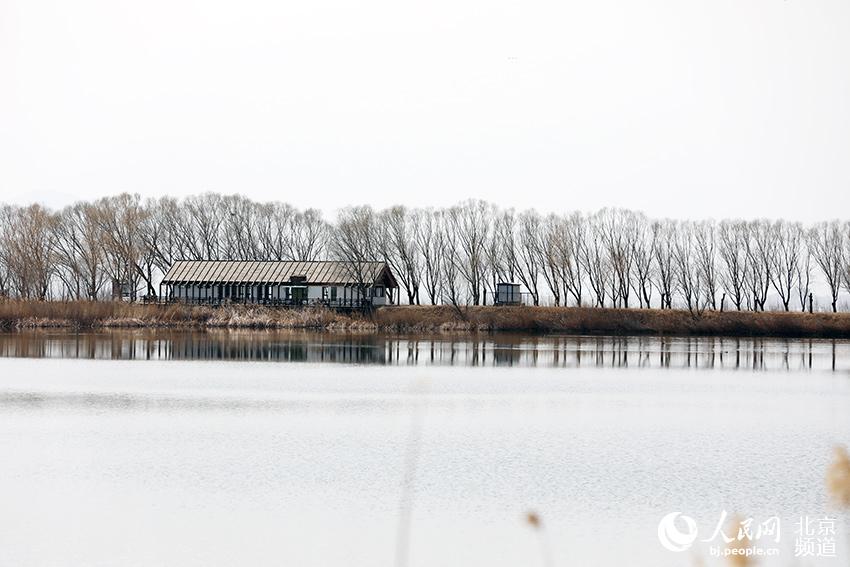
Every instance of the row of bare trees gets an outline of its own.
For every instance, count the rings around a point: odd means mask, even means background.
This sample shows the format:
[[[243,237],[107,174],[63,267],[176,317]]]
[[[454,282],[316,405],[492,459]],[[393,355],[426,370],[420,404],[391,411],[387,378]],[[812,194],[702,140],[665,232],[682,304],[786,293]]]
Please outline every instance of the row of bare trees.
[[[630,210],[607,209],[591,214],[542,215],[533,210],[502,209],[483,201],[467,201],[446,209],[411,209],[398,206],[379,211],[366,206],[344,208],[330,223],[316,209],[300,210],[280,202],[260,203],[241,197],[210,193],[181,199],[166,197],[146,200],[127,194],[74,204],[56,212],[37,205],[0,207],[0,295],[37,299],[60,298],[95,299],[110,295],[112,282],[124,282],[136,294],[155,295],[160,277],[176,259],[293,260],[342,259],[359,271],[373,260],[387,260],[400,284],[401,299],[409,303],[485,304],[491,302],[498,282],[518,282],[525,288],[529,303],[621,307],[687,308],[693,312],[716,310],[812,309],[815,296],[827,298],[823,306],[837,312],[842,289],[850,293],[850,223],[835,221],[806,226],[796,222],[757,220],[692,221],[656,220]]]
[[[90,202],[81,202],[53,212],[37,204],[25,207],[5,206],[0,207],[0,295],[36,299],[58,298],[95,299],[111,295],[111,282],[122,282],[130,288],[133,298],[138,294],[155,295],[159,279],[176,259],[317,259],[325,253],[328,225],[316,210],[299,211],[289,205],[280,203],[256,203],[243,197],[206,194],[179,200],[168,197],[144,201],[137,195],[123,194]]]

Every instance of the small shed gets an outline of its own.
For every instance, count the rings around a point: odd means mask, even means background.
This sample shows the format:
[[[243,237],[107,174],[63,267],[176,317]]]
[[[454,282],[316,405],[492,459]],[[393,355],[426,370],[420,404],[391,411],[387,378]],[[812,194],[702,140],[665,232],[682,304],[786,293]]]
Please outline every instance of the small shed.
[[[128,301],[133,299],[135,290],[130,282],[126,280],[120,280],[112,277],[112,287],[111,296],[114,301]]]
[[[522,303],[522,299],[520,289],[520,284],[501,282],[497,284],[495,299],[495,305],[519,305]]]

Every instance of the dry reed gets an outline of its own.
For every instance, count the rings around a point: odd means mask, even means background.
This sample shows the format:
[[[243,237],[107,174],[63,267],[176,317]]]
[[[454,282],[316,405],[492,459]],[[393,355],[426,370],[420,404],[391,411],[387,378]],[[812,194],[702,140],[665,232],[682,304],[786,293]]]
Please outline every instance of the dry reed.
[[[842,507],[850,508],[850,456],[847,451],[843,446],[836,446],[834,452],[834,459],[827,471],[826,482],[828,493],[835,503]]]
[[[180,305],[146,305],[117,302],[71,301],[67,302],[1,301],[0,306],[0,328],[55,327],[208,327],[231,328],[290,328],[376,332],[469,332],[512,331],[542,333],[634,335],[638,334],[748,336],[819,338],[850,338],[850,314],[767,312],[707,312],[698,318],[683,310],[575,308],[518,306],[514,307],[475,306],[456,308],[448,306],[397,306],[380,308],[369,314],[348,314],[321,308],[291,309],[245,305],[214,307]]]
[[[526,522],[537,534],[540,547],[541,561],[544,567],[553,567],[554,561],[551,549],[546,532],[544,524],[539,514],[535,511],[527,511],[525,518]]]
[[[741,521],[739,517],[733,517],[729,524],[731,532],[735,534],[734,539],[728,543],[727,548],[730,554],[727,557],[729,565],[733,567],[749,567],[755,563],[748,554],[751,547],[751,542],[749,538],[740,534]]]
[[[637,334],[801,337],[850,338],[850,314],[842,314],[775,312],[707,312],[698,318],[683,310],[532,307],[492,307],[482,306],[461,308],[461,312],[448,306],[400,306],[376,310],[374,319],[379,329],[387,331],[410,332],[450,331],[455,332],[498,331],[513,331],[547,333],[597,334],[633,335]]]

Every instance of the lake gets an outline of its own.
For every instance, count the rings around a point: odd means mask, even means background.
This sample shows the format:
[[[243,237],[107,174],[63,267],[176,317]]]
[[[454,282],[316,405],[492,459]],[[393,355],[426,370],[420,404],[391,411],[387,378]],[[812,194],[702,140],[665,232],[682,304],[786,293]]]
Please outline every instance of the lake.
[[[848,565],[847,519],[828,502],[823,479],[835,444],[850,445],[850,341],[709,338],[478,336],[388,336],[266,332],[175,332],[142,330],[105,333],[32,332],[0,334],[0,565],[376,565],[397,566],[396,548],[406,549],[410,565],[721,565],[713,555],[724,534],[713,536],[724,512],[759,527],[781,524],[779,537],[765,529],[755,544],[779,554],[762,559],[763,565],[795,565],[795,549],[805,534],[800,520],[816,522],[823,534],[808,538],[820,556],[800,558],[799,565]],[[660,542],[659,520],[675,511],[694,519],[698,536],[676,553]],[[835,520],[835,561],[824,556],[829,550],[828,520]],[[542,531],[525,521],[529,510],[540,515]],[[680,533],[687,525],[680,516],[675,526]]]

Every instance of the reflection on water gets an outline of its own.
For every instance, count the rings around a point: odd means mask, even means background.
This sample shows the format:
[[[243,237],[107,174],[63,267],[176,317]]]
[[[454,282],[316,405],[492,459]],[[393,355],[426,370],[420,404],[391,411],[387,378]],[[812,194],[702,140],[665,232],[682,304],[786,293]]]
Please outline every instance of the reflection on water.
[[[298,332],[236,331],[186,332],[146,330],[82,333],[36,331],[0,334],[0,357],[61,358],[138,360],[222,360],[367,364],[409,366],[471,366],[664,368],[775,370],[850,370],[850,341],[785,339],[630,337],[593,336],[537,336],[498,334],[468,337],[363,335]]]
[[[829,372],[833,364],[846,372],[850,358],[847,342],[661,338],[485,336],[460,338],[363,336],[252,332],[175,333],[144,331],[89,334],[31,333],[0,335],[0,353],[18,358],[0,358],[0,565],[103,565],[175,567],[393,565],[403,485],[412,477],[411,567],[462,565],[511,566],[540,564],[540,540],[523,522],[528,510],[538,510],[545,522],[553,566],[615,565],[673,567],[705,561],[706,566],[718,565],[707,541],[724,511],[760,521],[776,516],[787,535],[801,517],[835,517],[827,503],[824,476],[834,444],[850,445],[850,374]],[[671,553],[658,544],[657,522],[675,510],[697,521],[700,537],[686,554]],[[767,567],[788,565],[795,552],[795,535],[783,539],[781,556],[758,563]],[[263,364],[238,360],[336,361],[363,364]],[[836,539],[837,561],[846,566],[847,543]],[[64,360],[59,358],[138,359],[142,361]],[[809,557],[806,566],[835,564]],[[638,367],[670,369],[637,372]]]

